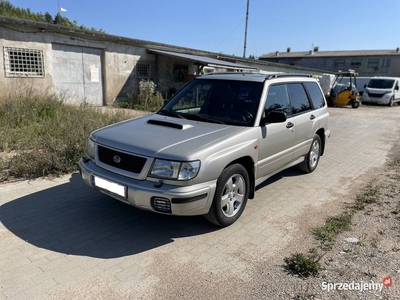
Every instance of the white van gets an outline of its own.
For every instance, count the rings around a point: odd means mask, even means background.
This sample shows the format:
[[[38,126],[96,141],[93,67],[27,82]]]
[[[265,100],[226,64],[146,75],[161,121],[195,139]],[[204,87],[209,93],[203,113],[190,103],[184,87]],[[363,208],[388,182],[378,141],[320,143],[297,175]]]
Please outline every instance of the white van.
[[[392,107],[394,102],[400,102],[400,92],[399,88],[400,82],[400,78],[394,77],[372,77],[366,86],[365,85],[362,101],[366,103],[373,103],[384,104]]]

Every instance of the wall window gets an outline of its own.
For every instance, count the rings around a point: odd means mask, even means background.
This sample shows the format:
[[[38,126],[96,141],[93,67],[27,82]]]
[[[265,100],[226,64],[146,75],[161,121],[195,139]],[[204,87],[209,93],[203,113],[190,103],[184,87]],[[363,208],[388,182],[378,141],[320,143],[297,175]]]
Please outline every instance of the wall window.
[[[151,67],[150,63],[142,63],[138,62],[136,65],[136,76],[137,78],[150,79],[151,73]]]
[[[351,67],[355,68],[360,67],[361,67],[362,60],[360,59],[352,59],[351,62]]]
[[[6,77],[44,77],[44,64],[43,51],[41,50],[30,49],[22,48],[8,47],[4,47],[4,52],[5,74]]]
[[[390,67],[391,63],[391,59],[390,58],[386,58],[382,60],[382,67]]]
[[[379,59],[368,59],[368,67],[378,67],[379,65]]]
[[[345,62],[344,59],[336,59],[335,62],[335,68],[345,67],[343,66],[345,66]]]

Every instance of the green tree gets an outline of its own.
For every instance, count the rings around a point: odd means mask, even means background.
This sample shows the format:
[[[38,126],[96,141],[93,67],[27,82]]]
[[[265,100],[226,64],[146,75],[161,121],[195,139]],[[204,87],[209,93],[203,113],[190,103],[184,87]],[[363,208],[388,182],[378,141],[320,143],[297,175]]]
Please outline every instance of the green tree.
[[[44,18],[45,22],[49,23],[53,23],[54,22],[53,18],[50,13],[47,12],[44,14]]]
[[[63,26],[84,29],[82,30],[104,33],[106,32],[102,29],[98,29],[91,27],[90,29],[84,25],[78,25],[77,21],[70,21],[67,17],[63,17],[59,12],[53,17],[49,12],[41,13],[35,13],[30,10],[30,8],[25,9],[17,7],[12,4],[7,0],[0,0],[0,15],[3,16],[22,19],[48,23],[53,24],[59,24]]]

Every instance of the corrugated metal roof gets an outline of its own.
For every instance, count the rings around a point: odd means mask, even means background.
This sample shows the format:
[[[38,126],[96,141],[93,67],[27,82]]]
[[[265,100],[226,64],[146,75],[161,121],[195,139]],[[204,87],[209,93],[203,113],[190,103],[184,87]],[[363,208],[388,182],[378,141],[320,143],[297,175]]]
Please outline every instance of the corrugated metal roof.
[[[397,51],[397,48],[392,50],[360,50],[338,51],[318,51],[310,53],[305,51],[301,52],[271,52],[267,54],[260,56],[261,60],[263,58],[294,58],[317,57],[344,57],[367,56],[385,56],[400,55],[400,51]]]
[[[172,52],[152,49],[148,49],[148,51],[152,53],[159,54],[167,56],[174,57],[195,62],[206,66],[213,66],[224,67],[232,69],[233,69],[256,70],[257,68],[226,61],[202,56],[187,54]]]
[[[31,31],[20,31],[24,33],[45,33],[49,32],[65,34],[71,36],[76,36],[82,38],[93,40],[100,40],[129,45],[146,48],[153,48],[177,51],[183,51],[198,54],[206,54],[210,52],[201,50],[177,46],[133,38],[118,36],[100,32],[86,31],[78,28],[74,28],[60,25],[15,18],[3,16],[0,16],[0,25],[6,24],[27,26],[36,29]],[[10,29],[18,31],[18,29],[12,28]],[[5,28],[11,28],[6,25]]]
[[[177,51],[173,53],[183,53],[202,57],[203,59],[206,57],[216,57],[222,59],[217,61],[232,60],[258,66],[265,66],[269,68],[279,68],[281,72],[283,68],[292,72],[293,70],[300,71],[306,71],[312,73],[320,73],[321,70],[296,66],[289,66],[285,64],[245,58],[206,51],[161,43],[124,37],[112,35],[104,33],[87,31],[58,25],[15,18],[0,16],[0,26],[19,31],[17,28],[13,28],[8,25],[19,25],[31,27],[33,31],[25,31],[25,29],[21,29],[23,33],[44,34],[48,32],[59,33],[67,35],[71,37],[76,37],[99,41],[107,41],[121,44],[130,45],[150,49],[157,49],[161,51]],[[245,66],[249,69],[251,67]],[[229,62],[224,62],[225,64]]]

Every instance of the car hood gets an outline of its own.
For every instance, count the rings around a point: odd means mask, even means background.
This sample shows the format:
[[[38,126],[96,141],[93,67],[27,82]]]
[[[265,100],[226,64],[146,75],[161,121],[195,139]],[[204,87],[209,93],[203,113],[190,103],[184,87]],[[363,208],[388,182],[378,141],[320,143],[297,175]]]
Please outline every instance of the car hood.
[[[245,127],[194,121],[183,119],[164,116],[155,114],[148,116],[139,118],[118,123],[98,130],[92,133],[91,137],[96,143],[124,151],[150,157],[155,157],[174,160],[180,160],[191,159],[189,155],[198,151],[210,144],[216,143],[225,137],[245,129]]]
[[[388,93],[392,92],[392,89],[386,89],[372,88],[366,87],[364,91],[369,93],[380,94],[382,95]]]

